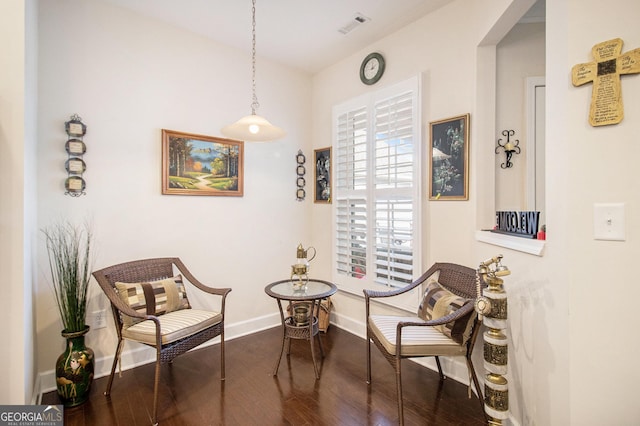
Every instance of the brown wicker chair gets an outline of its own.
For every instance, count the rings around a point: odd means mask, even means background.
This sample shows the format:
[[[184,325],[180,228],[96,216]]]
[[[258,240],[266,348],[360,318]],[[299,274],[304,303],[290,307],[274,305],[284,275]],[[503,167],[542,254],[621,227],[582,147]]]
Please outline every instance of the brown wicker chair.
[[[224,325],[225,301],[231,288],[212,288],[203,284],[194,277],[179,258],[154,258],[123,263],[95,271],[93,275],[110,301],[118,335],[118,344],[105,394],[110,394],[116,367],[126,338],[156,348],[156,359],[152,424],[158,425],[157,412],[160,369],[162,363],[171,362],[174,358],[211,339],[220,336],[221,363],[221,380],[225,379]],[[151,308],[152,314],[145,305],[146,312],[142,313],[125,302],[118,291],[116,283],[147,283],[174,277],[176,273],[174,265],[178,272],[199,290],[219,297],[220,308],[219,312],[213,312],[193,309],[187,304],[180,309],[172,312],[159,314],[155,312],[156,304]],[[148,299],[146,292],[142,299]],[[122,288],[123,284],[117,284]]]
[[[385,292],[364,290],[366,307],[367,339],[367,383],[371,385],[371,340],[395,369],[396,375],[397,397],[399,424],[404,425],[401,371],[401,359],[406,358],[434,356],[441,380],[445,379],[438,356],[465,356],[470,378],[474,384],[484,414],[484,405],[479,382],[472,363],[471,356],[480,327],[480,323],[474,310],[474,303],[477,293],[475,270],[464,266],[448,263],[436,263],[419,278],[405,288]],[[371,299],[395,296],[406,292],[420,285],[429,283],[431,277],[436,278],[438,283],[448,291],[463,298],[472,300],[455,311],[438,319],[425,320],[420,314],[423,306],[419,308],[418,316],[387,316],[371,314]],[[469,340],[457,342],[443,334],[434,326],[446,324],[455,324],[457,320],[469,326],[464,329]]]

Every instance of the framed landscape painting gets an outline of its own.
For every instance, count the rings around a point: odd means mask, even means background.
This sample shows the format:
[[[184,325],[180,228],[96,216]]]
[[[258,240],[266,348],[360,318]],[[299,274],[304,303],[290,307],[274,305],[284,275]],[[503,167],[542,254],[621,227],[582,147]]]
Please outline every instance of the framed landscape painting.
[[[429,163],[430,169],[429,200],[468,200],[468,184],[469,176],[468,172],[469,140],[469,114],[462,115],[430,123],[430,130]]]
[[[162,194],[198,195],[217,196],[243,196],[243,146],[244,142],[208,136],[185,133],[162,129]]]

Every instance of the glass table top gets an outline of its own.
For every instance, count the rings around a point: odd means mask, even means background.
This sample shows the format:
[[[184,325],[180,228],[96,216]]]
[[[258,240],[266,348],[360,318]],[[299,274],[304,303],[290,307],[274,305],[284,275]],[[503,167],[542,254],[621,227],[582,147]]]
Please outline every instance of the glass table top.
[[[289,279],[275,282],[270,284],[265,287],[265,291],[269,296],[282,299],[293,300],[308,300],[324,298],[333,295],[337,290],[335,284],[323,280],[309,279],[305,287],[301,289],[296,288],[293,283],[298,281]]]

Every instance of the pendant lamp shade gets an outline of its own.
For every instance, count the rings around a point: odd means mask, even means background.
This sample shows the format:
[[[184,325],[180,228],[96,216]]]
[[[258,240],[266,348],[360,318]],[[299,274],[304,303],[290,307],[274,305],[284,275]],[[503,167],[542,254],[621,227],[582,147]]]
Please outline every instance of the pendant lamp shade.
[[[221,131],[226,137],[247,141],[269,141],[279,139],[285,136],[285,131],[279,127],[272,125],[268,120],[261,116],[256,114],[252,114],[243,117],[234,123],[224,127]]]
[[[241,118],[233,124],[224,127],[220,130],[226,137],[247,141],[269,141],[279,139],[285,136],[284,130],[271,124],[268,120],[263,117],[256,114],[256,111],[259,105],[256,93],[256,10],[256,0],[252,0],[252,93],[251,114]]]

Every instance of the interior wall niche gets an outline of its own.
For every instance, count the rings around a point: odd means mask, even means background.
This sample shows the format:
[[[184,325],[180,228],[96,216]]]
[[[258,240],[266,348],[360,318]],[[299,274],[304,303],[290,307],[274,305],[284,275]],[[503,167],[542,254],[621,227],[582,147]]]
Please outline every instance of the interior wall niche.
[[[515,130],[513,138],[519,140],[520,154],[512,157],[513,166],[509,168],[500,168],[505,161],[504,153],[497,154],[495,160],[495,211],[515,211],[538,210],[544,215],[544,163],[544,108],[544,99],[540,91],[544,89],[545,59],[545,22],[519,23],[501,40],[496,49],[496,131],[494,147],[503,130]],[[540,145],[536,150],[536,139]],[[535,101],[541,102],[536,108]],[[528,101],[534,102],[530,108]],[[530,90],[535,90],[532,97]]]
[[[527,160],[527,196],[526,211],[540,211],[540,225],[546,224],[545,215],[545,119],[546,85],[544,77],[529,77],[525,79],[526,89],[526,101],[527,130],[526,137],[529,142]]]

